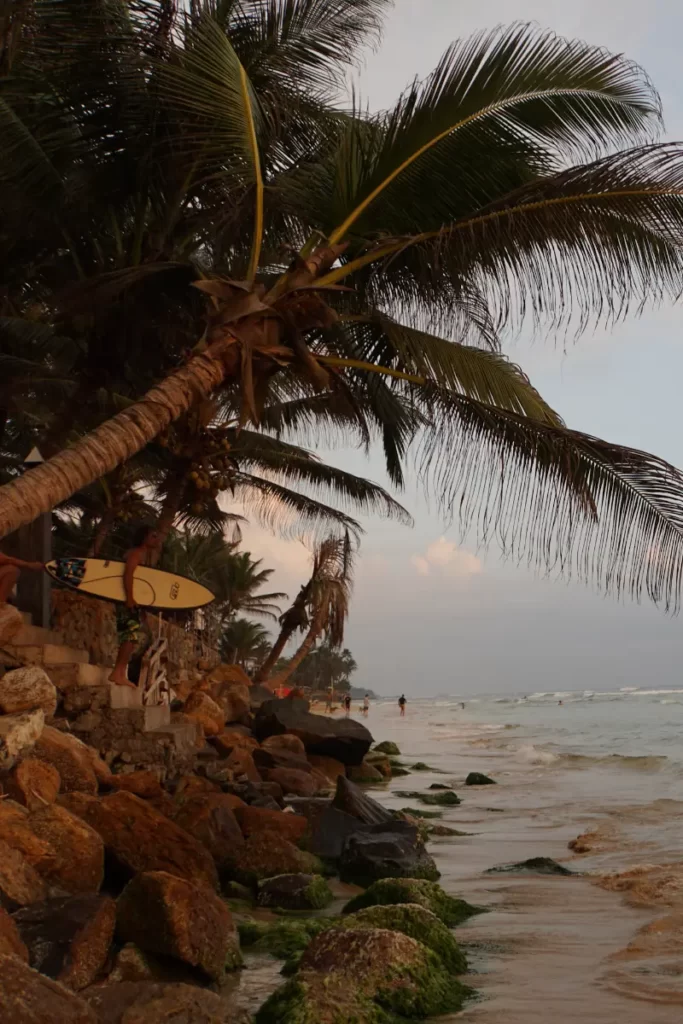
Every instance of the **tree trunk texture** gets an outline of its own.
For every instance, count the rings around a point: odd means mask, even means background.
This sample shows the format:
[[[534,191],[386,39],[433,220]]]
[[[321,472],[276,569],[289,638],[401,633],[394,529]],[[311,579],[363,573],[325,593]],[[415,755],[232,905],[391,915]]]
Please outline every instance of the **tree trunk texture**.
[[[0,538],[29,523],[129,459],[148,444],[169,424],[189,409],[198,398],[206,397],[228,377],[238,373],[239,361],[238,347],[223,339],[192,359],[185,365],[149,391],[143,398],[49,460],[0,488]]]
[[[266,659],[254,675],[254,683],[260,683],[265,682],[273,668],[277,662],[292,635],[295,630],[288,628],[283,628]]]
[[[320,618],[315,617],[302,643],[286,667],[281,673],[267,681],[267,685],[275,691],[288,680],[311,651],[322,630],[322,622]]]

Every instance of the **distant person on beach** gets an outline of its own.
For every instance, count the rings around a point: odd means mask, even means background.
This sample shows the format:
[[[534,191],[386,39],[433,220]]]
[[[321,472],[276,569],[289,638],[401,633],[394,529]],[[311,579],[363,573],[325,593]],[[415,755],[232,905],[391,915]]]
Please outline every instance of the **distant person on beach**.
[[[20,572],[25,570],[30,571],[41,571],[45,568],[42,562],[29,562],[6,555],[0,551],[0,606],[7,604],[19,579]]]
[[[136,536],[136,544],[126,555],[123,578],[126,603],[117,609],[117,625],[120,643],[115,666],[108,680],[114,684],[136,688],[135,684],[128,679],[127,672],[129,664],[137,650],[144,644],[146,637],[146,613],[138,606],[133,593],[134,574],[139,565],[148,565],[153,555],[159,551],[162,542],[158,531],[143,526]]]
[[[400,708],[400,714],[403,718],[405,715],[406,700],[405,695],[402,694],[398,701],[398,704]]]
[[[366,694],[363,701],[362,710],[363,715],[367,717],[369,710],[369,696],[370,695]]]
[[[348,717],[350,713],[351,709],[351,703],[352,703],[350,694],[346,694],[344,698],[344,707],[346,716]]]

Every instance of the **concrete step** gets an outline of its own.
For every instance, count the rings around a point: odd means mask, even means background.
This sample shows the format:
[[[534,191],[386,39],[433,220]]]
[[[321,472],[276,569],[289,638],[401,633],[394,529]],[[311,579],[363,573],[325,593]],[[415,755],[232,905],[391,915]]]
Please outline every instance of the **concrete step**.
[[[104,684],[112,670],[110,667],[82,663],[48,664],[44,666],[46,672],[56,687],[63,692],[73,688],[87,686],[94,687]]]
[[[40,627],[26,624],[12,638],[13,646],[40,646],[48,644],[51,645],[62,645],[63,641],[63,637],[60,633]]]
[[[109,688],[110,706],[113,710],[134,710],[141,713],[141,728],[145,733],[163,728],[171,724],[171,710],[168,704],[149,706],[144,705],[142,699],[142,690],[138,688],[134,689],[130,687],[111,684]]]
[[[175,748],[179,751],[190,752],[196,749],[196,742],[197,732],[196,727],[189,723],[177,722],[170,722],[169,724],[162,727],[149,730],[148,734],[157,737],[161,740],[170,740]]]
[[[87,652],[75,649],[59,644],[42,644],[21,646],[11,645],[6,645],[6,650],[15,657],[26,664],[51,665],[63,665],[73,663],[88,664],[89,656]]]
[[[143,708],[144,714],[144,721],[143,730],[146,734],[152,732],[157,733],[162,730],[171,728],[171,714],[170,705],[165,704],[154,706],[147,706]]]

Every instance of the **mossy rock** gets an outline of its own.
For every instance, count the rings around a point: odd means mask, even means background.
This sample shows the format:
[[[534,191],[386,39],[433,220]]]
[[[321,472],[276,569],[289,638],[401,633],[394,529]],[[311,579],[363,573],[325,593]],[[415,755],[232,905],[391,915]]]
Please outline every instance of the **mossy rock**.
[[[257,1024],[385,1024],[397,1018],[418,1020],[459,1010],[469,993],[444,966],[439,957],[419,942],[400,932],[376,928],[336,929],[327,930],[313,941],[302,958],[300,971],[267,1001],[255,1017]]]
[[[396,744],[390,741],[383,741],[373,747],[373,752],[381,753],[392,756],[400,756],[400,749]]]
[[[423,809],[405,807],[401,809],[402,813],[410,815],[414,817],[426,819],[434,819],[441,818],[443,813],[442,811],[430,811]]]
[[[437,790],[442,791],[451,790],[454,788],[450,785],[439,783],[432,783],[429,787],[430,790]]]
[[[519,863],[497,866],[486,870],[486,874],[501,873],[570,876],[577,874],[550,858],[544,857],[536,857]]]
[[[447,926],[453,927],[484,910],[472,905],[463,900],[450,896],[437,883],[415,878],[387,878],[375,882],[364,892],[351,899],[343,909],[343,915],[354,913],[368,907],[399,904],[417,904],[429,910]]]
[[[272,923],[247,919],[237,923],[241,946],[251,952],[268,953],[278,959],[286,960],[302,953],[308,946],[312,938],[331,925],[335,919],[298,918],[277,921]]]
[[[417,771],[421,771],[438,772],[438,770],[430,766],[423,762],[418,762],[410,766],[412,770]]]
[[[455,806],[461,803],[460,798],[451,789],[444,792],[401,791],[395,791],[395,795],[404,799],[416,799],[428,806]]]
[[[259,906],[295,911],[307,911],[321,909],[330,904],[334,897],[327,881],[319,875],[293,874],[282,874],[259,882],[257,900]]]
[[[470,772],[465,781],[465,785],[472,786],[495,785],[496,781],[481,773],[475,772]]]
[[[466,958],[448,927],[431,911],[419,904],[399,904],[369,907],[347,916],[335,924],[335,927],[348,928],[377,928],[398,931],[420,942],[438,956],[446,967],[454,974],[463,974],[467,969]]]
[[[392,765],[391,772],[392,770],[392,777],[396,777],[395,778],[408,776],[412,773],[406,769],[402,767]]]

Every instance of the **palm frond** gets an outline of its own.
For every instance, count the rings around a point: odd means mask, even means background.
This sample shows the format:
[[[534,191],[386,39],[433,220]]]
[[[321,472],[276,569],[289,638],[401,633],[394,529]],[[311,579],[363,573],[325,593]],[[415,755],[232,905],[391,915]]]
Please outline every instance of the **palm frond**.
[[[336,524],[340,531],[348,531],[357,538],[364,532],[359,523],[342,511],[276,482],[245,473],[239,473],[235,480],[235,498],[242,503],[250,516],[254,516],[260,524],[286,537],[314,539],[330,532],[331,525]]]

